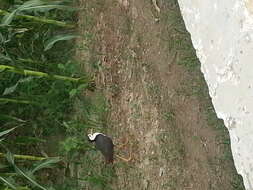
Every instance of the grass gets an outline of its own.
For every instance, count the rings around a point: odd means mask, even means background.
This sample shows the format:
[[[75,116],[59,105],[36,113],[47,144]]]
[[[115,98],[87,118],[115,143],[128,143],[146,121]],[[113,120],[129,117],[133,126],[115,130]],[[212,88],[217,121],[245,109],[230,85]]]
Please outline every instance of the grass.
[[[100,50],[97,50],[97,44],[99,44],[97,37],[97,31],[93,28],[96,24],[96,15],[104,9],[104,1],[94,1],[92,2],[83,2],[82,7],[83,11],[80,13],[79,18],[80,18],[79,23],[81,34],[84,38],[83,41],[79,41],[77,44],[78,48],[77,53],[78,58],[83,60],[81,67],[87,70],[95,75],[103,68],[101,68],[99,56],[101,56]],[[116,179],[114,168],[109,166],[104,165],[104,159],[100,152],[96,151],[91,144],[83,144],[87,147],[87,151],[78,151],[84,154],[78,154],[80,157],[75,158],[80,162],[81,162],[80,166],[77,170],[79,188],[86,189],[102,190],[103,189],[112,189],[112,181]],[[106,121],[108,110],[110,106],[103,94],[103,90],[98,87],[96,91],[85,94],[87,96],[82,96],[75,104],[75,116],[87,124],[85,131],[89,131],[93,128],[93,132],[100,131],[98,132],[106,133],[107,129],[107,121]],[[75,137],[79,135],[80,137],[84,135],[83,131],[77,131],[72,135]],[[112,93],[117,93],[117,85],[111,87]]]
[[[169,126],[166,130],[168,131],[163,131],[163,133],[161,133],[160,141],[162,142],[162,146],[163,154],[164,158],[170,162],[180,162],[180,164],[182,164],[181,161],[182,161],[185,154],[184,147],[183,143],[182,145],[181,134],[180,136],[181,132],[180,129],[176,127],[175,118],[175,114],[172,109],[171,111],[164,114],[164,119],[168,122]],[[169,144],[172,146],[167,146]]]

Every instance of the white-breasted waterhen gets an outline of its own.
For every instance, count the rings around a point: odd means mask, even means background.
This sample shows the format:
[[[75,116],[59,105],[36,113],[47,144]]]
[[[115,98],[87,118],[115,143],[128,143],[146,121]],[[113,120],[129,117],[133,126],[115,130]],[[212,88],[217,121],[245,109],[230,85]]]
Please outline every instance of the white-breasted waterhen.
[[[91,142],[95,142],[95,145],[96,149],[100,150],[104,157],[107,164],[112,163],[113,163],[114,159],[114,146],[113,142],[111,138],[102,133],[95,132],[97,133],[89,134],[88,135],[89,141]],[[131,160],[131,154],[130,157],[127,159],[122,157],[118,155],[115,156],[127,162]]]

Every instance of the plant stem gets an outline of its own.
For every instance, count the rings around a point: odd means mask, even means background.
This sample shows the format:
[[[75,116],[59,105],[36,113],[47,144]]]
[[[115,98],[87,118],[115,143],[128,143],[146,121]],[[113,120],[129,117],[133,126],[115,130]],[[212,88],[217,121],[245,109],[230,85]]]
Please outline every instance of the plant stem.
[[[55,20],[42,18],[28,15],[16,15],[15,17],[19,19],[27,19],[33,21],[42,23],[55,25],[61,27],[70,28],[74,28],[75,26],[70,24],[64,23],[66,22],[57,21]],[[3,16],[10,14],[9,12],[5,11],[0,9],[0,15],[4,15]]]
[[[25,100],[20,100],[5,98],[0,98],[0,102],[8,102],[22,104],[37,104],[34,102],[29,101]]]
[[[85,83],[89,82],[86,78],[86,80],[82,78],[75,78],[69,77],[58,75],[52,75],[42,72],[29,70],[17,68],[12,66],[2,65],[0,65],[0,70],[2,70],[20,74],[24,75],[28,75],[42,77],[55,79],[67,81],[74,82],[78,82]]]
[[[48,158],[43,157],[39,157],[27,155],[14,155],[13,154],[14,158],[19,159],[28,160],[35,161],[39,161],[47,159]],[[5,154],[4,153],[0,153],[0,157],[5,157]]]

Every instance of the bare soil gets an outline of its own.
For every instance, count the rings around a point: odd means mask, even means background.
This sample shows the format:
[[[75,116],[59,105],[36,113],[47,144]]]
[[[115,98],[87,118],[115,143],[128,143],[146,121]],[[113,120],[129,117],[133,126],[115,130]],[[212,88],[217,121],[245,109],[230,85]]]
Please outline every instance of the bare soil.
[[[128,144],[121,148],[116,147],[116,153],[125,157],[132,155],[132,160],[126,163],[117,159],[115,165],[116,178],[112,181],[112,189],[120,189],[143,190],[147,189],[154,190],[166,189],[171,190],[226,190],[239,189],[241,184],[235,170],[230,150],[228,134],[222,123],[215,116],[203,77],[199,69],[200,64],[196,58],[190,40],[190,36],[185,30],[177,2],[164,0],[158,1],[136,0],[82,0],[79,5],[84,10],[79,16],[79,24],[81,33],[85,35],[89,33],[93,36],[83,43],[87,43],[93,52],[80,51],[79,56],[90,65],[89,69],[96,73],[96,82],[99,90],[103,92],[110,108],[107,119],[107,134],[112,137],[116,145],[129,140]],[[193,58],[189,59],[189,53]]]

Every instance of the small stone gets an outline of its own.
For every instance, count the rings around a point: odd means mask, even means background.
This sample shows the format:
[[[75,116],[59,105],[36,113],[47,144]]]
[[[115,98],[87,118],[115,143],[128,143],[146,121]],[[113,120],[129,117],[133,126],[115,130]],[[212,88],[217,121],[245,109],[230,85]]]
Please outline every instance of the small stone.
[[[160,178],[164,173],[164,168],[160,168],[159,173]]]

